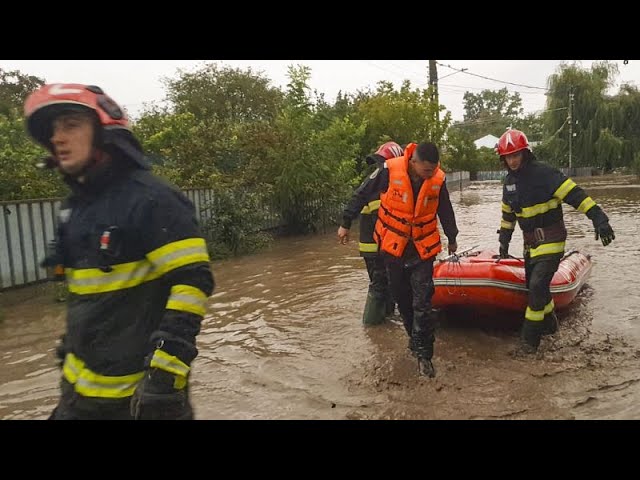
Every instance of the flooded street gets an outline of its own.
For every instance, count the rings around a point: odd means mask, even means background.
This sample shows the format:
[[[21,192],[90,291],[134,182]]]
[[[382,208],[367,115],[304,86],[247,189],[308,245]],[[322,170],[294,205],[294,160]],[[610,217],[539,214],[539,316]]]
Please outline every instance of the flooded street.
[[[577,248],[593,256],[593,268],[587,284],[571,307],[559,312],[560,332],[543,340],[538,354],[530,358],[513,358],[510,353],[517,341],[518,318],[477,318],[472,314],[442,314],[435,347],[436,379],[418,377],[416,360],[407,352],[407,339],[399,317],[380,326],[363,328],[361,320],[368,282],[365,266],[357,251],[357,227],[352,230],[352,241],[346,246],[339,245],[334,231],[315,236],[279,240],[265,253],[212,264],[217,284],[198,338],[199,355],[193,365],[192,390],[196,417],[200,419],[640,419],[640,298],[637,285],[640,274],[640,185],[634,177],[576,179],[608,214],[617,239],[607,247],[595,241],[591,221],[565,204],[564,209],[569,237],[566,250]],[[0,419],[45,419],[57,401],[59,372],[54,359],[55,341],[64,328],[64,303],[55,303],[50,285],[0,293],[0,356],[4,368],[0,372]],[[497,229],[500,222],[501,183],[479,182],[451,195],[459,227],[458,248],[497,248]],[[510,253],[521,257],[522,233],[517,227]]]

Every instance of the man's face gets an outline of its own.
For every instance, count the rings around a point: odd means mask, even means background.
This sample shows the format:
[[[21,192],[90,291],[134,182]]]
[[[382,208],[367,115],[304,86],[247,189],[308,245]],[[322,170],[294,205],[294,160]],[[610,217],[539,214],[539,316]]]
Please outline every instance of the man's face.
[[[509,169],[512,171],[517,171],[520,167],[522,163],[523,159],[523,151],[519,151],[509,155],[505,155],[505,160]]]
[[[89,162],[93,153],[94,121],[90,115],[79,113],[62,114],[53,121],[53,133],[51,139],[54,155],[62,172],[71,175],[77,174],[83,170]]]
[[[425,179],[430,179],[434,175],[437,168],[437,163],[432,163],[428,161],[420,161],[414,150],[410,163],[412,169],[420,178]]]

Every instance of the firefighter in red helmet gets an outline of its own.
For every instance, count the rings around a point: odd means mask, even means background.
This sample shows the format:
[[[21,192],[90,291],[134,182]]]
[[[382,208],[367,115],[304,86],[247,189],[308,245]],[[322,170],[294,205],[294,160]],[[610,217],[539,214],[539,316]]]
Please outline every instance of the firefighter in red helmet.
[[[80,419],[193,419],[193,411],[189,398],[191,363],[197,355],[196,340],[209,296],[214,287],[207,248],[195,217],[193,204],[179,191],[151,174],[140,144],[130,130],[126,114],[100,87],[80,84],[49,84],[38,89],[27,98],[24,109],[28,133],[52,154],[45,164],[59,171],[72,191],[59,209],[55,256],[64,266],[69,291],[66,329],[56,353],[62,362],[61,397],[50,418],[55,420]]]
[[[360,213],[359,230],[359,252],[364,259],[370,281],[363,316],[363,325],[373,325],[382,323],[386,316],[393,313],[395,306],[389,287],[388,279],[385,267],[377,245],[373,237],[375,224],[377,219],[380,202],[379,193],[373,192],[366,200],[364,207],[355,206],[353,199],[346,207],[343,213],[343,220],[338,235],[343,244],[348,241],[348,234],[352,222]],[[376,152],[366,157],[366,164],[377,167],[371,175],[375,177],[381,168],[384,168],[384,161],[403,155],[403,150],[396,142],[386,142],[378,148]],[[370,176],[362,185],[359,190],[365,187],[370,181]]]
[[[508,170],[503,186],[502,207],[502,220],[498,231],[500,256],[504,258],[508,257],[509,245],[517,221],[523,233],[526,280],[529,291],[528,301],[520,336],[520,342],[516,353],[536,353],[543,335],[556,333],[558,324],[550,289],[550,283],[564,254],[567,234],[563,218],[562,203],[566,203],[583,213],[593,222],[596,240],[600,239],[605,247],[616,237],[603,210],[581,187],[559,170],[536,160],[525,134],[517,129],[509,129],[500,138],[496,148],[501,160]]]

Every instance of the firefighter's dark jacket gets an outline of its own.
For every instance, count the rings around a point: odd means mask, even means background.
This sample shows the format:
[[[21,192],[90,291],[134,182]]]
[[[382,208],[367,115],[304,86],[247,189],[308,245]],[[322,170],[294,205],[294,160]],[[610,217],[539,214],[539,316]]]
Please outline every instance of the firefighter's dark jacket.
[[[597,225],[608,222],[607,216],[591,197],[580,187],[558,169],[536,160],[527,160],[517,172],[510,171],[504,180],[502,203],[502,219],[499,231],[499,242],[508,245],[510,241],[517,221],[523,231],[524,241],[532,260],[548,258],[552,255],[563,255],[567,235],[563,218],[562,203],[564,202],[583,213]]]
[[[361,257],[374,257],[378,255],[378,246],[373,236],[378,215],[378,210],[380,206],[380,193],[372,191],[365,204],[360,211],[359,232],[359,249]],[[384,168],[385,158],[378,154],[373,154],[366,157],[367,164],[374,165],[378,168]]]
[[[123,398],[131,396],[146,367],[159,368],[176,375],[176,388],[184,388],[189,374],[191,361],[197,356],[196,339],[205,311],[206,299],[213,293],[214,283],[206,245],[199,228],[192,203],[178,190],[159,179],[146,169],[135,167],[129,162],[116,159],[109,166],[94,169],[83,184],[67,179],[73,193],[61,205],[58,222],[57,254],[63,261],[69,290],[67,322],[63,348],[66,354],[63,369],[63,377],[75,386],[76,392],[86,397]]]
[[[345,208],[343,212],[343,220],[341,226],[350,230],[352,222],[366,205],[374,199],[378,199],[378,206],[380,194],[388,190],[389,184],[389,170],[383,166],[379,166],[358,188]],[[455,243],[458,232],[456,222],[445,179],[445,182],[440,190],[437,214],[444,232],[450,243]],[[412,181],[413,192],[416,199],[423,181]],[[374,226],[377,219],[377,210],[375,216],[373,214]]]

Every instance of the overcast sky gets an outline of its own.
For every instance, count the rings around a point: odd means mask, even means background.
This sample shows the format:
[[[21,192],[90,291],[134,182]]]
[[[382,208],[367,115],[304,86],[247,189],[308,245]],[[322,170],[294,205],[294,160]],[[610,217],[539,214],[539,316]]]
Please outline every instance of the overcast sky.
[[[311,69],[310,87],[323,93],[328,101],[333,102],[338,91],[354,93],[359,89],[375,88],[377,82],[382,80],[391,81],[398,87],[404,78],[410,80],[413,86],[426,87],[428,80],[428,60],[223,60],[9,60],[0,60],[0,68],[6,71],[16,70],[45,79],[49,83],[83,83],[99,85],[120,104],[125,105],[132,117],[136,117],[146,102],[162,101],[166,93],[160,80],[164,77],[177,78],[177,69],[192,71],[204,63],[214,62],[224,65],[263,72],[276,86],[285,87],[287,82],[286,74],[288,65],[308,65]],[[546,81],[562,62],[572,63],[573,60],[439,60],[438,70],[440,101],[453,115],[454,120],[463,120],[463,95],[467,90],[478,94],[484,89],[496,90],[507,87],[510,92],[520,92],[525,113],[544,110]],[[625,66],[621,60],[616,60],[620,71],[616,87],[623,82],[640,86],[640,61],[632,60]],[[478,75],[518,85],[512,85],[478,77],[470,74]],[[581,65],[588,68],[593,60],[582,60]],[[467,71],[457,72],[446,65]]]

